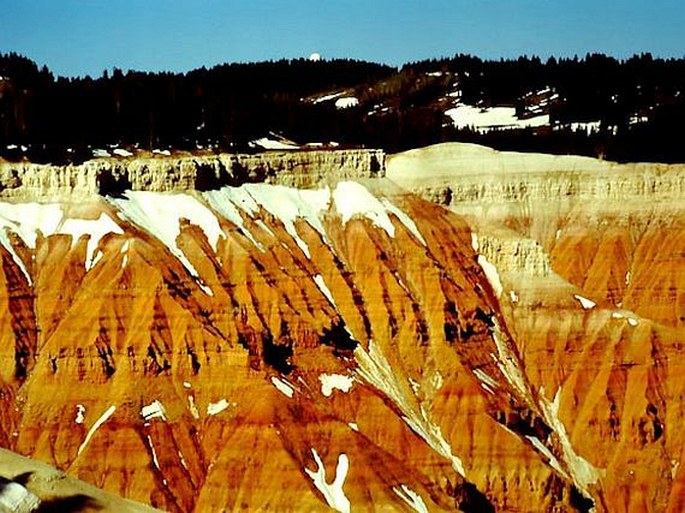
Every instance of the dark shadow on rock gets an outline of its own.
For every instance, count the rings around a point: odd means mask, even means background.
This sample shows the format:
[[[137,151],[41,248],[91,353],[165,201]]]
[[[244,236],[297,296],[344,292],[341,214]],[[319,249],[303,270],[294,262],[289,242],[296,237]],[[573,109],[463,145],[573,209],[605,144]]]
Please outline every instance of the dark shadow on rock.
[[[471,483],[467,482],[458,490],[457,497],[457,506],[459,510],[468,513],[494,513],[495,509],[486,496]]]
[[[34,472],[30,471],[28,471],[15,476],[12,480],[15,482],[20,484],[25,487],[26,487],[32,476],[33,476]]]
[[[71,496],[47,499],[43,501],[35,513],[75,513],[97,511],[103,510],[104,506],[96,500],[86,495],[80,494]]]

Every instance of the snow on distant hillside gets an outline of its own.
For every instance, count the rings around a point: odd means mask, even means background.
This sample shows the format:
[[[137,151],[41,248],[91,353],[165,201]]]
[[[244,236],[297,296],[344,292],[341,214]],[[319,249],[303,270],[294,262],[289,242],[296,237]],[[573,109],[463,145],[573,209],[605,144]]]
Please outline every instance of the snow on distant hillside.
[[[346,97],[342,98],[339,98],[335,103],[336,108],[341,109],[345,109],[358,106],[359,102],[358,98],[354,97]]]
[[[312,98],[311,101],[312,104],[317,104],[332,100],[337,98],[345,94],[345,91],[341,91],[339,92],[331,93],[316,97]]]
[[[300,146],[294,142],[280,135],[270,132],[267,137],[263,137],[249,142],[248,144],[251,148],[269,150],[295,150],[300,148]]]
[[[601,127],[601,121],[597,120],[598,121],[578,122],[574,122],[555,125],[554,130],[562,130],[569,129],[572,131],[579,131],[584,132],[589,135],[593,133],[599,132]]]
[[[455,127],[459,129],[465,129],[470,127],[479,132],[486,132],[491,130],[506,129],[529,128],[547,126],[550,124],[550,118],[548,114],[536,116],[526,119],[519,119],[516,115],[516,109],[513,107],[503,107],[481,108],[464,104],[458,104],[458,105],[446,111],[445,115],[451,119]]]

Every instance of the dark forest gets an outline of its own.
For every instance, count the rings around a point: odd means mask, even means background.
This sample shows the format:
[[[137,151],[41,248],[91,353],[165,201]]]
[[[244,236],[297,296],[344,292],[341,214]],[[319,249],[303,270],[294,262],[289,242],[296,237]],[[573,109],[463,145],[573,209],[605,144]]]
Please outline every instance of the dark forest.
[[[91,158],[91,149],[108,145],[142,149],[165,148],[193,150],[199,147],[213,151],[251,151],[248,142],[273,131],[300,143],[335,141],[343,146],[381,147],[390,153],[444,141],[476,142],[501,149],[581,154],[621,161],[685,161],[685,146],[682,135],[685,124],[685,59],[657,59],[646,53],[622,60],[599,54],[543,61],[535,56],[508,60],[484,60],[468,55],[410,63],[399,68],[352,60],[311,61],[303,59],[241,64],[227,64],[180,73],[152,73],[112,69],[98,77],[56,78],[50,70],[19,54],[0,54],[0,157],[49,162],[80,161]],[[457,130],[443,113],[457,101],[447,93],[459,89],[459,101],[484,108],[503,105],[513,107],[522,119],[535,109],[550,116],[550,127],[482,132],[468,128]],[[359,104],[351,108],[337,109],[334,101],[315,101],[317,97],[336,92],[357,98]],[[597,122],[597,130],[573,129],[573,123]],[[547,101],[536,106],[530,102],[547,90]]]

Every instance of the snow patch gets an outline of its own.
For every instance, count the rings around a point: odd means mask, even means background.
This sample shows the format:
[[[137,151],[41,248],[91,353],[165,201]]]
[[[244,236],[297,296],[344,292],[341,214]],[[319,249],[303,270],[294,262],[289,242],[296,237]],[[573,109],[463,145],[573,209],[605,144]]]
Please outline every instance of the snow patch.
[[[195,400],[194,395],[189,395],[188,397],[189,409],[191,413],[191,414],[195,419],[199,419],[200,418],[199,411],[196,404],[195,405]]]
[[[393,490],[397,496],[401,498],[411,509],[418,513],[429,513],[427,508],[423,500],[420,495],[419,495],[404,484],[400,484],[400,487],[393,487]]]
[[[390,237],[394,237],[395,232],[395,228],[388,216],[384,205],[362,185],[356,182],[340,182],[337,186],[333,193],[333,199],[336,211],[341,215],[343,225],[356,216],[366,217],[376,226],[383,229]]]
[[[19,204],[0,203],[0,242],[11,255],[13,259],[27,279],[30,285],[32,280],[24,263],[14,249],[10,242],[7,231],[17,234],[28,247],[32,249],[36,248],[37,231],[39,231],[46,237],[55,232],[62,217],[62,212],[60,206],[56,204],[23,203]]]
[[[516,109],[513,107],[502,107],[482,108],[464,104],[460,104],[444,112],[451,119],[455,127],[459,129],[472,128],[479,132],[487,132],[492,130],[513,129],[518,129],[548,126],[550,123],[550,117],[546,114],[533,117],[526,119],[519,119],[516,115]]]
[[[574,297],[577,301],[579,301],[582,307],[586,310],[593,309],[596,305],[596,303],[582,296],[575,294]]]
[[[343,485],[349,469],[349,459],[345,453],[339,454],[336,472],[336,476],[332,484],[328,484],[326,480],[326,473],[324,465],[319,455],[315,449],[311,449],[313,457],[317,466],[316,472],[305,467],[304,470],[311,479],[314,485],[322,494],[328,505],[333,509],[341,513],[349,513],[351,505],[343,490]]]
[[[313,279],[317,286],[326,297],[331,304],[336,308],[336,304],[334,300],[333,296],[330,290],[327,286],[323,278],[319,273],[313,277]]]
[[[332,100],[340,97],[341,96],[345,94],[345,91],[340,91],[342,92],[338,92],[324,95],[313,99],[311,103],[316,104]]]
[[[154,466],[158,470],[160,470],[159,462],[157,456],[154,446],[151,439],[150,435],[146,435],[147,440],[150,448]]]
[[[271,380],[274,386],[282,393],[288,397],[292,398],[294,394],[294,388],[290,384],[283,380],[279,378],[274,376]]]
[[[281,222],[286,230],[307,258],[312,258],[309,248],[296,230],[296,219],[302,219],[308,224],[328,243],[322,217],[329,209],[332,203],[342,219],[343,225],[356,216],[366,217],[376,226],[386,231],[390,237],[395,237],[395,228],[388,215],[393,214],[419,242],[425,245],[425,240],[414,222],[408,215],[387,199],[379,200],[360,183],[347,181],[339,183],[332,192],[328,187],[316,190],[303,190],[279,185],[259,184],[246,184],[240,187],[224,187],[217,191],[209,191],[202,194],[204,198],[213,209],[240,229],[258,248],[263,249],[246,228],[244,222],[242,212],[254,219],[262,209]],[[272,233],[262,222],[265,230]],[[258,225],[262,220],[256,219]]]
[[[496,317],[492,316],[493,327],[491,332],[498,352],[497,356],[491,353],[491,357],[507,380],[518,392],[521,396],[532,400],[532,398],[518,360],[508,343],[502,339],[502,332]]]
[[[77,451],[77,455],[80,455],[88,444],[92,437],[99,427],[107,421],[112,415],[116,411],[116,406],[112,405],[101,415],[91,427],[86,436],[84,440]]]
[[[214,403],[209,403],[207,407],[207,414],[211,416],[216,415],[227,409],[229,405],[228,401],[224,398]]]
[[[434,390],[437,391],[441,389],[443,385],[444,382],[442,374],[438,371],[435,371],[431,378],[430,383]]]
[[[578,487],[589,497],[588,487],[596,483],[599,478],[599,472],[595,467],[582,457],[576,454],[568,437],[565,427],[558,417],[562,389],[559,386],[552,403],[544,398],[544,390],[541,389],[541,407],[547,423],[556,433],[559,439],[565,460],[568,465],[571,476]]]
[[[420,393],[421,387],[420,383],[410,377],[408,380],[413,392],[417,395]]]
[[[62,221],[56,232],[62,234],[68,234],[72,236],[72,248],[83,235],[88,235],[87,252],[85,265],[87,270],[91,270],[95,263],[93,255],[101,239],[106,235],[110,233],[114,233],[120,235],[124,233],[120,226],[115,223],[110,216],[102,213],[97,220],[75,219],[66,219]]]
[[[503,292],[503,288],[499,274],[496,267],[490,262],[487,259],[483,254],[479,254],[477,258],[478,264],[480,265],[492,287],[496,297],[499,298]]]
[[[112,152],[115,156],[124,157],[129,157],[133,156],[133,153],[127,150],[119,148],[115,148]]]
[[[102,251],[98,250],[97,252],[90,263],[90,265],[89,269],[93,268],[97,265],[104,255]]]
[[[286,231],[295,241],[307,258],[311,258],[308,246],[300,237],[295,227],[296,218],[302,218],[325,239],[325,230],[319,216],[319,212],[327,210],[330,203],[330,192],[328,188],[317,190],[301,190],[278,185],[256,184],[247,184],[243,187],[256,203],[282,222]]]
[[[490,387],[494,389],[499,387],[499,383],[486,373],[480,369],[474,369],[473,372],[476,377],[481,381],[486,384]]]
[[[181,465],[187,470],[189,470],[187,463],[183,455],[180,451],[177,451],[177,454],[179,458]]]
[[[439,454],[450,461],[454,470],[465,478],[465,470],[459,457],[453,455],[449,444],[444,438],[439,427],[433,422],[428,413],[422,406],[417,409],[413,402],[406,395],[392,367],[380,349],[373,340],[369,340],[368,352],[359,344],[355,349],[355,358],[358,364],[357,371],[362,378],[382,392],[395,403],[402,413],[402,417],[406,424],[434,450]]]
[[[124,243],[121,248],[120,253],[124,255],[122,259],[121,268],[124,269],[127,267],[129,258],[128,251],[131,245],[131,239],[127,239]]]
[[[526,435],[526,438],[532,443],[534,447],[548,459],[550,465],[565,478],[567,479],[569,478],[568,474],[564,471],[560,465],[558,460],[551,452],[538,438],[534,436]]]
[[[75,421],[78,424],[83,424],[85,419],[84,415],[86,411],[85,407],[81,404],[77,404],[77,411]]]
[[[588,135],[599,132],[601,128],[601,121],[597,121],[581,122],[575,122],[559,124],[554,126],[554,130],[564,130],[569,129],[574,132],[584,132]]]
[[[252,234],[245,225],[244,220],[239,210],[241,210],[251,216],[258,212],[259,208],[247,191],[241,187],[232,187],[228,186],[221,189],[204,192],[203,197],[211,207],[223,217],[239,228],[244,235],[260,250],[264,251],[262,245],[254,238]]]
[[[353,385],[354,380],[352,377],[338,374],[322,374],[318,377],[321,383],[321,391],[324,396],[329,397],[332,395],[334,389],[339,390],[345,393],[349,392],[349,391]]]
[[[166,411],[163,405],[159,400],[155,400],[150,404],[142,407],[140,414],[146,422],[147,422],[155,418],[159,418],[164,421],[166,421]]]
[[[267,137],[263,137],[249,142],[248,145],[253,148],[259,148],[267,150],[295,150],[299,149],[299,145],[292,143],[276,139],[272,139]]]
[[[196,199],[186,194],[168,194],[146,191],[128,191],[125,198],[108,198],[112,203],[117,206],[124,216],[153,235],[165,245],[171,252],[184,266],[192,276],[199,280],[199,274],[175,242],[180,234],[181,219],[185,219],[202,229],[212,249],[216,252],[219,238],[224,237],[216,216]],[[200,283],[201,287],[208,295],[212,295],[210,289]]]
[[[494,389],[489,385],[486,383],[481,382],[480,385],[484,390],[492,395],[496,394],[495,393]]]
[[[335,107],[338,109],[346,109],[358,106],[359,102],[358,98],[354,97],[344,97],[336,100],[335,103]]]
[[[476,254],[479,250],[479,239],[476,233],[475,232],[471,232],[471,245],[473,249]]]
[[[414,221],[405,213],[386,198],[383,198],[381,201],[384,206],[386,211],[396,216],[400,221],[414,236],[418,240],[426,247],[426,242],[417,227]]]

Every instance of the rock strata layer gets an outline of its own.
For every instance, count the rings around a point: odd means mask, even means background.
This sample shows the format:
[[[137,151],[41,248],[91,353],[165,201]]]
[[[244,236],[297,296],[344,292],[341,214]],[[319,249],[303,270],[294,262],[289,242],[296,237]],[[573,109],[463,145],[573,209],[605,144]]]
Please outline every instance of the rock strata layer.
[[[545,397],[553,401],[575,450],[589,457],[599,472],[603,490],[597,496],[602,508],[608,511],[680,511],[684,506],[682,460],[684,446],[681,367],[684,363],[681,343],[685,335],[685,165],[618,164],[583,158],[500,152],[472,145],[446,144],[394,156],[389,160],[387,175],[399,184],[427,198],[440,202],[466,219],[474,234],[473,243],[492,265],[490,274],[497,277],[499,304],[532,384]]]
[[[348,180],[342,171],[283,172],[282,183],[198,184],[197,178],[178,179],[181,166],[170,162],[172,178],[134,179],[136,186],[109,189],[112,194],[81,195],[66,187],[64,197],[11,198],[0,203],[0,445],[40,460],[107,491],[169,511],[556,511],[682,511],[685,480],[680,464],[684,445],[682,359],[685,242],[680,167],[619,166],[593,161],[504,154],[460,145],[425,149],[389,158],[386,178]],[[447,209],[426,199],[436,187],[445,189]],[[611,199],[601,185],[611,171],[619,190]],[[128,161],[125,180],[136,175],[142,161]],[[652,175],[655,188],[642,187]]]
[[[385,168],[385,156],[381,150],[358,150],[297,151],[273,152],[258,154],[230,154],[169,157],[165,156],[153,156],[149,158],[105,158],[92,160],[79,165],[62,166],[0,162],[0,196],[15,198],[43,198],[64,199],[94,195],[120,194],[127,190],[170,191],[205,190],[251,182],[264,182],[299,187],[318,187],[337,180],[383,177]]]
[[[567,432],[555,397],[541,392],[531,381],[497,298],[500,288],[487,258],[472,248],[472,232],[461,217],[402,190],[383,178],[304,189],[262,183],[186,192],[129,191],[122,194],[68,202],[0,202],[2,268],[0,274],[1,365],[0,438],[5,447],[49,463],[107,491],[169,511],[311,511],[329,508],[339,511],[479,511],[585,510],[594,503],[601,509],[602,473],[590,451],[579,452]]]

